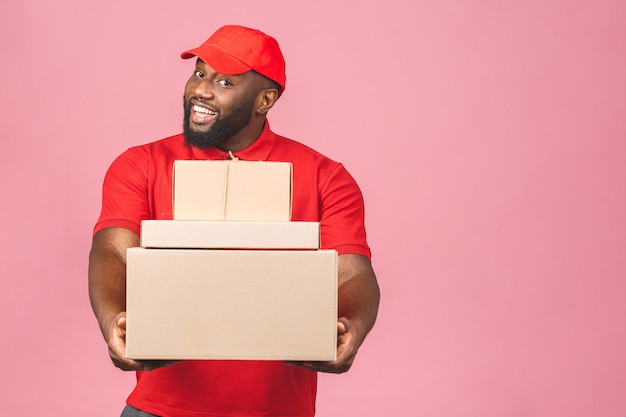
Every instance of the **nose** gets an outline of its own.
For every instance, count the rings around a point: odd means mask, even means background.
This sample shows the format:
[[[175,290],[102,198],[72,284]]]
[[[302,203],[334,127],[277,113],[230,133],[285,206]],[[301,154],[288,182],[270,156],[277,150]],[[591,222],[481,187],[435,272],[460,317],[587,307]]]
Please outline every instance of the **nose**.
[[[207,99],[213,98],[213,87],[210,79],[204,78],[196,78],[194,81],[193,77],[190,81],[189,90],[193,96],[200,97]]]

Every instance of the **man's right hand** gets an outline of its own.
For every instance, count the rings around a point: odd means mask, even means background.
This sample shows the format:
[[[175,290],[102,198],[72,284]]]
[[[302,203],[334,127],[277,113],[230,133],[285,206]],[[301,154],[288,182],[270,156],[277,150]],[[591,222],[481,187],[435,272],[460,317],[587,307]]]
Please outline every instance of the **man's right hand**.
[[[115,366],[125,371],[149,371],[176,363],[180,361],[166,360],[134,360],[127,358],[125,354],[126,346],[125,340],[126,332],[126,312],[121,312],[113,319],[109,327],[107,342],[111,359]]]
[[[133,360],[126,358],[126,322],[125,301],[126,271],[126,252],[128,248],[139,246],[139,235],[127,229],[116,227],[101,229],[94,236],[89,260],[89,290],[90,300],[104,338],[107,343],[111,359],[115,366],[125,371],[138,370],[151,370],[172,364],[179,361],[159,360]]]

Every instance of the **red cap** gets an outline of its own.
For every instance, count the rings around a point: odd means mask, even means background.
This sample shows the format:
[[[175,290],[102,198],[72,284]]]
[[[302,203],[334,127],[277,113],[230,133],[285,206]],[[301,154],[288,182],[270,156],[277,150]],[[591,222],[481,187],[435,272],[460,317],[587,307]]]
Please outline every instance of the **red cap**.
[[[258,30],[235,25],[228,25],[219,29],[205,42],[199,47],[185,51],[181,54],[181,58],[186,59],[197,56],[218,72],[225,74],[239,74],[253,70],[278,83],[284,92],[286,83],[285,62],[277,41],[273,38]]]

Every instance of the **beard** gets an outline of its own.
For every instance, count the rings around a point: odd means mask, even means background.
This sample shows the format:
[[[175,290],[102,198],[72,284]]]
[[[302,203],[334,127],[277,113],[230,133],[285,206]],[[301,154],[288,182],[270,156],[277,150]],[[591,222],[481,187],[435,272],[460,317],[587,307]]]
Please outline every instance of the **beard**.
[[[220,112],[213,123],[207,131],[201,131],[193,130],[190,126],[190,116],[192,108],[192,104],[188,101],[184,99],[184,110],[183,133],[186,146],[194,146],[200,149],[205,149],[211,147],[217,147],[230,139],[248,125],[253,109],[254,103],[254,99],[240,105],[224,117]]]

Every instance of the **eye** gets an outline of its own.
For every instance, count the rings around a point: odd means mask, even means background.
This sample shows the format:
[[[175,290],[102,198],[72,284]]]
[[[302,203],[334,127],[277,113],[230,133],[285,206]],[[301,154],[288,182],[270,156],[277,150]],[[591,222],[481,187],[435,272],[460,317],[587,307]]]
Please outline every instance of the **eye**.
[[[205,74],[201,71],[199,70],[195,70],[193,74],[195,74],[193,75],[199,78],[204,78]]]
[[[230,80],[226,79],[221,79],[217,82],[221,85],[224,86],[232,86],[233,84]]]

